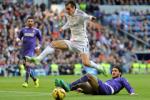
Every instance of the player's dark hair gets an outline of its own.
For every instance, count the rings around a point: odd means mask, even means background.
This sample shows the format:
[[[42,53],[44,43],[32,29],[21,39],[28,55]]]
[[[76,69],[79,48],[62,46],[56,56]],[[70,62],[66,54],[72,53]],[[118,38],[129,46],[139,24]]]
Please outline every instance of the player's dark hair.
[[[30,19],[34,19],[34,17],[33,16],[29,16],[29,18],[28,16],[26,20]]]
[[[76,3],[72,0],[68,0],[70,1],[66,1],[68,2],[64,5],[67,6],[68,6],[70,3],[73,8],[74,6],[76,10]]]
[[[113,69],[114,68],[118,69],[118,70],[121,74],[122,77],[122,68],[118,65],[114,65]]]
[[[122,72],[122,70],[120,66],[115,66],[112,68],[114,68],[118,69],[121,74]]]

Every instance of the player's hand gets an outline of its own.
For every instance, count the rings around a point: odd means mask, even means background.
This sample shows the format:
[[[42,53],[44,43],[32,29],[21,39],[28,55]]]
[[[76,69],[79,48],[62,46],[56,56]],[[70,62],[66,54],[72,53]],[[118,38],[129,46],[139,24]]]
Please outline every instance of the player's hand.
[[[16,38],[15,41],[15,46],[17,49],[21,47],[20,42],[22,41],[18,38]]]
[[[39,55],[41,51],[39,50],[41,49],[35,49],[35,53],[38,55]]]
[[[15,41],[17,42],[19,42],[22,41],[18,38],[17,37]]]
[[[35,52],[38,56],[40,53],[40,46],[37,46],[35,49]]]
[[[62,33],[63,31],[62,27],[61,29],[60,27],[59,32]]]

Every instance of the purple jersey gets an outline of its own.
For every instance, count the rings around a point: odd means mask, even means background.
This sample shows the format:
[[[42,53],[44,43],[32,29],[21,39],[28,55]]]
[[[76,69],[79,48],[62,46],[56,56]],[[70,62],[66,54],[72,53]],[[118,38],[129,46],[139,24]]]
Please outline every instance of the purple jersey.
[[[116,94],[117,93],[124,88],[129,92],[127,93],[131,93],[129,94],[134,93],[134,90],[133,89],[125,78],[121,77],[117,78],[116,78],[108,80],[104,83],[103,84],[101,80],[98,80],[99,86],[99,91],[100,93],[99,94],[105,95]]]
[[[41,32],[39,29],[35,28],[24,27],[26,28],[22,28],[19,35],[19,39],[21,40],[22,39],[23,40],[21,54],[22,52],[22,56],[27,56],[25,55],[32,56],[34,55],[34,53],[36,45],[36,41],[37,37],[41,45],[42,41],[42,37]]]

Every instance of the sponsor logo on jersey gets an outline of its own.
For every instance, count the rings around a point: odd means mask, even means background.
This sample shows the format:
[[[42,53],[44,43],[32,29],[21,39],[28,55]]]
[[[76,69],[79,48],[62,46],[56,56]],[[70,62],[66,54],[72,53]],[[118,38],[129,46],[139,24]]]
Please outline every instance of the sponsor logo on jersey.
[[[34,33],[24,33],[24,36],[33,37],[34,37]]]

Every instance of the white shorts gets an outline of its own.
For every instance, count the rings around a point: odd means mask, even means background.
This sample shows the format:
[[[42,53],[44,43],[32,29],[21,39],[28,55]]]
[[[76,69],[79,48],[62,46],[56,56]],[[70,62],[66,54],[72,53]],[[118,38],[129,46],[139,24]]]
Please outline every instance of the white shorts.
[[[88,42],[76,41],[64,40],[64,41],[67,45],[70,51],[81,53],[85,53],[89,54],[89,43]]]

